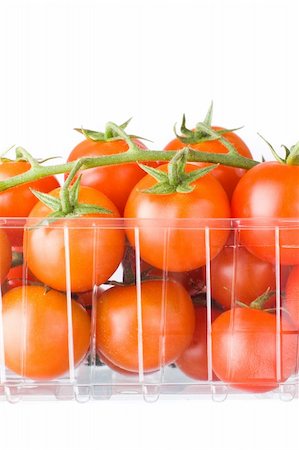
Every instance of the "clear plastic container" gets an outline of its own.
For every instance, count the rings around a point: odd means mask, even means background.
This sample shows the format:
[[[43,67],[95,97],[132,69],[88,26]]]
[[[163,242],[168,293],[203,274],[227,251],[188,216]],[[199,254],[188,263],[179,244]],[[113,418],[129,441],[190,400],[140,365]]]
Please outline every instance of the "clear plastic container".
[[[298,331],[293,326],[286,330],[281,321],[285,284],[282,274],[291,270],[290,264],[281,264],[285,251],[290,258],[299,251],[299,220],[278,220],[271,223],[265,220],[248,220],[226,219],[213,220],[179,219],[170,221],[122,219],[70,219],[67,225],[61,219],[51,223],[34,219],[17,219],[1,219],[0,226],[12,239],[20,240],[25,229],[29,233],[37,227],[43,227],[49,233],[54,229],[63,235],[63,245],[61,249],[61,270],[65,271],[65,314],[67,325],[67,371],[58,378],[38,380],[25,376],[26,354],[31,351],[26,340],[27,332],[31,324],[27,322],[27,304],[26,289],[23,290],[22,305],[21,341],[19,353],[20,363],[24,370],[17,374],[7,367],[6,343],[4,329],[6,320],[2,304],[6,289],[3,283],[0,298],[0,398],[13,402],[30,399],[75,399],[82,402],[92,399],[108,399],[114,396],[130,397],[134,395],[142,397],[148,401],[155,401],[161,396],[186,396],[192,398],[212,398],[218,401],[226,399],[228,395],[237,398],[241,396],[267,398],[278,397],[286,401],[298,396],[298,369],[299,347],[296,356],[296,366],[293,372],[287,379],[282,381],[282,333],[290,334],[298,341]],[[225,249],[229,249],[233,259],[233,274],[231,284],[226,287],[231,308],[247,308],[240,303],[237,283],[242,252],[267,254],[272,261],[274,282],[271,308],[268,313],[276,319],[275,342],[275,386],[262,392],[249,392],[238,383],[221,381],[213,372],[212,310],[214,306],[212,283],[217,277],[216,257],[211,262],[211,253],[218,254],[222,248],[215,248],[214,236],[218,233],[226,234],[227,238]],[[160,324],[161,335],[154,337],[159,340],[160,368],[150,373],[144,371],[143,313],[142,278],[158,280],[165,285],[171,277],[169,271],[172,262],[169,255],[175,255],[178,242],[178,233],[188,233],[193,246],[199,242],[203,245],[205,263],[199,271],[195,271],[199,279],[191,279],[195,289],[194,300],[205,300],[207,324],[206,344],[207,352],[207,377],[203,381],[188,377],[176,366],[175,361],[167,365],[163,363],[165,356],[165,318],[167,314],[166,292],[162,290]],[[78,293],[71,291],[72,282],[70,269],[72,262],[70,247],[71,232],[78,229],[83,237],[85,230],[92,232],[95,246],[101,238],[103,230],[120,230],[122,234],[129,233],[132,246],[125,240],[125,256],[113,274],[101,286],[96,283],[96,274],[92,283],[90,341],[88,352],[79,365],[75,365],[72,312]],[[124,275],[136,288],[137,352],[138,370],[129,374],[113,370],[101,360],[96,343],[96,310],[101,292],[123,283]],[[145,233],[163,238],[163,269],[157,273],[142,261]],[[28,253],[28,240],[25,238],[23,251],[25,256],[22,272],[22,285],[35,285],[35,281],[28,281],[28,266],[25,258]],[[93,252],[93,273],[98,272],[103,264],[100,253]],[[233,337],[241,333],[247,338],[245,330],[240,331],[232,313],[230,328]],[[45,244],[41,240],[39,250],[46,262],[49,257]],[[251,384],[258,386],[262,383],[258,377]],[[274,384],[272,380],[262,380],[263,384]],[[234,358],[235,354],[226,354],[228,360]],[[251,269],[242,267],[242,271]],[[252,284],[256,281],[253,275]]]

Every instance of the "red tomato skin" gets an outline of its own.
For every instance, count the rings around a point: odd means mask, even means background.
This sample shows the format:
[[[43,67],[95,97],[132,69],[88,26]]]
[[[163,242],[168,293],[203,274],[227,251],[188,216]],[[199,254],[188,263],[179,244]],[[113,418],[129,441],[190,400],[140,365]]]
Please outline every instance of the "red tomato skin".
[[[298,331],[299,331],[299,265],[293,267],[291,271],[287,281],[286,286],[285,296],[282,303],[284,307],[288,312],[290,316]]]
[[[65,219],[53,222],[48,226],[33,227],[32,218],[36,218],[38,224],[43,217],[48,216],[50,212],[49,208],[40,202],[32,209],[29,218],[30,222],[24,236],[24,256],[30,270],[42,282],[54,289],[61,291],[66,291],[65,237],[63,227],[68,227],[69,233],[70,274],[72,291],[77,293],[91,290],[95,284],[99,285],[105,282],[115,271],[121,262],[124,251],[124,232],[120,229],[106,229],[97,227],[97,223],[93,219],[103,217],[118,218],[119,214],[114,204],[103,194],[92,188],[80,187],[79,202],[98,205],[110,210],[113,214],[97,214],[71,219]],[[60,188],[50,192],[53,196],[58,197]]]
[[[175,361],[190,343],[193,335],[195,324],[194,310],[190,296],[180,284],[170,281],[164,283],[160,281],[147,281],[142,283],[142,313],[143,371],[147,373],[159,370],[162,366],[167,365]],[[122,287],[117,286],[105,291],[98,301],[96,313],[96,333],[97,351],[118,367],[135,373],[139,371],[138,348],[137,294],[135,285]],[[165,305],[163,300],[165,295]]]
[[[297,333],[292,323],[285,317],[281,317],[281,336],[280,340],[281,352],[281,365],[277,360],[277,348],[276,319],[275,315],[264,311],[244,307],[226,311],[215,320],[212,325],[212,351],[213,369],[219,379],[235,388],[249,392],[261,393],[274,390],[280,382],[284,382],[296,371],[298,354],[297,345]],[[281,372],[280,377],[277,371],[277,361]]]
[[[230,206],[226,193],[218,181],[209,174],[192,183],[196,187],[191,193],[185,194],[177,193],[165,195],[150,194],[142,192],[155,184],[155,180],[149,175],[145,176],[134,188],[131,193],[125,208],[125,218],[150,219],[160,219],[162,227],[165,219],[165,226],[172,220],[182,218],[194,220],[212,218],[230,218]],[[157,227],[154,231],[151,227],[142,226],[142,221],[139,234],[140,238],[140,250],[141,258],[151,265],[160,269],[175,272],[184,272],[191,271],[200,267],[206,263],[205,231],[197,229],[185,229],[173,228],[169,229],[168,241],[166,238],[165,229]],[[222,249],[228,237],[229,230],[218,228],[210,230],[210,248],[211,258],[215,257]],[[133,228],[128,228],[126,233],[131,245],[135,247],[135,237]],[[197,169],[192,165],[186,165],[187,172]],[[167,172],[168,165],[158,168]],[[167,252],[167,262],[165,262],[165,252]]]
[[[186,375],[194,379],[206,381],[208,378],[208,347],[207,342],[208,338],[207,331],[207,308],[203,306],[194,305],[196,322],[195,329],[192,341],[189,347],[187,348],[176,362],[176,366]],[[223,312],[212,307],[212,321],[213,321]],[[213,373],[213,379],[215,379],[215,375]]]
[[[213,170],[212,174],[222,185],[230,200],[236,186],[241,178],[246,172],[246,170],[223,165],[219,165],[216,169]],[[192,144],[188,144],[190,148],[198,151],[212,153],[221,153],[219,154],[228,153],[226,148],[219,140],[212,140],[214,141],[209,141]],[[233,132],[223,133],[223,137],[233,144],[237,151],[243,156],[252,159],[251,152],[245,143],[238,135]],[[184,148],[187,144],[183,143],[179,138],[175,138],[166,145],[165,150],[178,150]],[[209,165],[208,163],[192,163],[202,167]],[[213,130],[219,130],[223,128],[215,126],[214,125]]]
[[[122,215],[128,197],[132,189],[135,185],[144,175],[144,171],[139,167],[137,163],[126,163],[128,164],[114,165],[89,169],[82,171],[81,185],[94,188],[104,193],[116,206]],[[96,156],[111,155],[124,152],[128,150],[128,145],[124,140],[95,142],[89,139],[85,139],[74,148],[68,158],[68,162],[73,161],[85,156]],[[138,146],[138,147],[145,150],[146,146],[138,139],[132,139]]]
[[[248,305],[268,290],[266,289],[275,290],[276,284],[275,266],[267,262],[257,258],[246,250],[243,246],[236,249],[232,247],[226,247],[211,261],[211,293],[214,300],[225,309],[230,309],[237,305],[237,300]],[[273,303],[267,302],[267,307],[273,307]]]
[[[0,193],[0,217],[27,217],[33,207],[38,201],[35,195],[30,190],[30,188],[47,193],[60,186],[57,180],[54,176],[50,176],[32,182],[21,185]],[[10,162],[4,162],[0,163],[0,181],[2,181],[28,171],[31,167],[29,163],[24,161],[12,161]],[[22,246],[23,233],[22,224],[20,223],[20,228],[7,228],[7,233],[13,246]],[[16,223],[14,226],[18,226]]]
[[[251,253],[260,258],[273,264],[275,263],[275,227],[279,225],[278,219],[286,219],[284,227],[279,233],[280,249],[280,263],[283,265],[294,265],[299,264],[299,232],[298,225],[287,219],[299,219],[299,167],[275,162],[267,162],[259,164],[248,171],[240,181],[235,190],[232,200],[232,213],[235,218],[255,219],[252,225],[252,229],[242,230],[240,235],[241,241]],[[257,226],[261,226],[265,229],[253,229]]]
[[[12,261],[12,251],[9,239],[6,232],[2,229],[0,229],[0,283],[2,283],[5,279],[10,269]]]
[[[5,362],[7,367],[19,375],[37,380],[47,380],[56,378],[66,373],[69,367],[68,346],[67,301],[64,294],[51,290],[46,292],[44,287],[38,286],[22,286],[11,290],[3,296],[3,322],[5,353]],[[72,313],[74,348],[74,361],[77,366],[84,358],[88,350],[90,339],[90,319],[83,307],[76,302],[72,302]]]

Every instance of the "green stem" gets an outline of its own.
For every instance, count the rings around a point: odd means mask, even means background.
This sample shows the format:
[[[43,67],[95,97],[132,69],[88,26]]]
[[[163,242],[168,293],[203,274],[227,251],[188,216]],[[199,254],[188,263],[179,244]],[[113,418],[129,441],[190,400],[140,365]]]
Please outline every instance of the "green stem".
[[[128,151],[121,153],[96,157],[90,157],[58,165],[44,166],[37,165],[32,167],[26,172],[2,181],[0,181],[0,192],[21,184],[31,182],[47,176],[65,173],[70,173],[75,166],[80,165],[81,170],[110,165],[114,165],[135,162],[146,162],[155,161],[166,162],[172,159],[178,153],[176,151],[143,150],[132,144]],[[223,154],[203,152],[189,149],[188,158],[188,162],[200,162],[217,163],[240,168],[249,169],[258,164],[258,162],[242,156],[236,152],[231,152]],[[129,144],[127,136],[125,132],[126,142]]]

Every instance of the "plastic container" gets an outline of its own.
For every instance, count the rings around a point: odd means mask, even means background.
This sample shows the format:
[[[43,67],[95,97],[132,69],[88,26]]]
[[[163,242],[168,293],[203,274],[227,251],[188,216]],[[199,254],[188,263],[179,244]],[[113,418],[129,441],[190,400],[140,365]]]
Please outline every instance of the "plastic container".
[[[3,328],[5,319],[2,308],[3,291],[0,298],[0,398],[13,402],[30,399],[75,399],[82,402],[92,399],[108,399],[114,396],[130,397],[138,395],[148,401],[155,401],[161,396],[187,396],[191,398],[212,398],[218,401],[226,399],[228,395],[236,398],[241,396],[267,398],[278,397],[285,401],[298,396],[299,381],[297,363],[295,372],[285,381],[281,383],[281,303],[283,299],[284,283],[281,274],[287,270],[281,263],[281,256],[283,251],[299,252],[299,221],[291,220],[278,220],[272,223],[262,220],[188,220],[181,219],[168,221],[109,219],[85,219],[71,219],[66,226],[58,220],[54,223],[43,222],[42,226],[50,230],[59,228],[63,236],[63,255],[62,262],[66,275],[66,302],[65,311],[68,329],[68,370],[57,379],[37,380],[13,372],[6,366],[5,343]],[[213,376],[213,346],[211,330],[212,303],[211,280],[217,275],[214,263],[215,259],[211,262],[211,237],[215,233],[226,233],[230,236],[225,246],[233,256],[233,275],[231,285],[230,299],[231,307],[239,306],[237,295],[238,265],[244,248],[242,233],[250,231],[255,237],[255,250],[262,247],[274,255],[273,265],[274,283],[274,304],[269,314],[276,316],[276,375],[277,387],[262,393],[252,393],[236,389],[233,383],[226,383]],[[159,370],[149,373],[143,372],[143,328],[141,274],[151,277],[148,267],[144,269],[142,242],[144,230],[154,236],[164,236],[164,268],[160,274],[154,273],[152,278],[161,280],[165,284],[169,277],[169,255],[174,249],[174,237],[177,232],[190,233],[190,239],[194,241],[196,235],[203,241],[206,262],[202,270],[198,271],[199,280],[192,280],[206,300],[207,330],[207,380],[197,380],[186,376],[175,364],[163,365],[163,352],[165,343],[163,322],[167,308],[165,298],[161,298],[161,332],[160,339],[161,364]],[[82,362],[75,368],[74,361],[72,330],[72,310],[76,293],[71,291],[70,256],[69,242],[71,229],[82,230],[92,230],[95,243],[103,230],[116,230],[129,231],[134,237],[134,252],[126,239],[126,257],[109,280],[121,283],[128,264],[135,279],[138,346],[138,371],[130,375],[118,373],[99,360],[97,353],[96,332],[96,309],[99,292],[112,288],[114,284],[103,284],[99,287],[94,281],[92,289],[91,330],[89,351]],[[24,228],[31,230],[37,226],[35,221],[31,223],[28,219],[1,219],[0,226],[11,238],[17,233],[23,233]],[[27,299],[24,293],[23,298],[22,340],[20,357],[25,361],[26,347],[26,329],[31,325],[26,322]],[[31,285],[32,281],[27,281],[28,269],[25,258],[22,283]],[[47,251],[42,242],[39,249],[47,262]],[[233,320],[230,325],[233,334],[239,333]],[[94,267],[100,267],[101,261],[93,258]],[[298,340],[298,332],[292,328],[286,332],[293,333]],[[28,252],[28,243],[25,238],[24,253]],[[252,384],[261,382],[257,378]],[[296,359],[299,359],[299,345]],[[234,354],[226,357],[233,358]]]

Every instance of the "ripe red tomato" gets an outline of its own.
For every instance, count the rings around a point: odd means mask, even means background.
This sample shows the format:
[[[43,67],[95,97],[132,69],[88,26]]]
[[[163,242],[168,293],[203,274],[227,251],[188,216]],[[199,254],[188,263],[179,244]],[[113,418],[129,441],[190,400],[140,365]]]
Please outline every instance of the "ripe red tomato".
[[[142,283],[142,303],[141,307],[142,323],[143,370],[148,373],[157,370],[162,366],[170,364],[176,360],[190,343],[193,335],[195,323],[194,311],[191,299],[185,289],[178,283],[171,281],[164,282],[158,281],[147,281]],[[138,332],[142,333],[138,326],[137,294],[136,286],[129,286],[121,287],[117,286],[105,291],[98,301],[96,313],[96,339],[97,351],[118,367],[133,372],[138,372],[139,365],[138,352]]]
[[[14,288],[25,284],[29,284],[29,286],[31,282],[36,282],[37,280],[35,276],[28,270],[27,269],[24,273],[24,265],[21,265],[10,268],[2,287],[2,292],[5,293]]]
[[[299,264],[292,269],[287,281],[285,296],[283,300],[283,306],[288,312],[298,331],[299,328]]]
[[[204,265],[206,261],[205,244],[205,233],[203,225],[199,230],[199,220],[203,218],[206,225],[212,224],[207,219],[230,217],[230,207],[226,193],[218,181],[208,174],[193,183],[195,189],[188,193],[178,193],[163,195],[144,193],[143,190],[151,187],[157,182],[149,175],[145,176],[133,189],[126,205],[125,212],[125,218],[154,219],[158,226],[153,230],[153,223],[140,222],[140,250],[141,258],[153,266],[163,270],[178,272],[191,271]],[[214,224],[210,234],[210,248],[211,258],[215,257],[222,249],[227,239],[229,232],[225,227],[217,228]],[[190,223],[190,228],[179,228],[179,224],[174,221],[178,219],[193,219]],[[135,237],[133,228],[128,228],[126,232],[131,245],[135,246]],[[195,171],[197,167],[190,165],[186,165],[186,172]],[[167,171],[168,165],[159,167],[162,171]],[[172,223],[174,226],[168,228],[168,239],[166,235],[167,226]]]
[[[190,345],[183,353],[175,363],[178,368],[185,374],[190,377],[199,380],[208,380],[208,349],[207,342],[208,338],[207,331],[207,308],[203,306],[195,305],[195,314],[196,322],[195,329],[192,341]],[[212,322],[223,312],[214,308],[212,310]]]
[[[144,171],[139,167],[137,163],[129,163],[118,165],[93,168],[82,171],[81,185],[92,187],[104,193],[116,206],[122,215],[128,197],[132,189],[135,185],[144,175]],[[128,145],[124,140],[104,141],[94,141],[90,139],[85,139],[74,148],[68,157],[68,161],[73,161],[82,157],[110,155],[124,152],[128,150]],[[146,149],[145,145],[137,139],[132,140],[142,149]]]
[[[216,169],[213,170],[212,174],[223,186],[230,199],[236,186],[240,179],[246,172],[246,170],[223,165],[219,165]],[[174,139],[166,145],[165,150],[178,150],[183,148],[187,145],[191,148],[202,152],[215,153],[221,153],[219,154],[227,153],[227,149],[220,141],[216,140],[187,144],[183,142],[178,138]],[[233,132],[228,132],[221,135],[230,142],[241,155],[253,159],[250,151],[242,139],[238,135]],[[207,166],[207,163],[192,163],[202,167]],[[211,127],[215,130],[220,130],[223,128],[214,126],[216,127]]]
[[[32,188],[38,191],[47,193],[59,186],[57,179],[53,176],[49,176],[35,181],[18,186],[0,193],[0,217],[27,217],[29,213],[38,200],[30,190]],[[0,162],[0,181],[2,181],[30,170],[30,164],[24,161],[11,161],[9,162]],[[18,224],[17,223],[11,228],[7,228],[7,233],[13,245],[18,246],[22,245],[23,233],[21,222],[18,229]]]
[[[24,256],[32,273],[41,281],[54,289],[66,291],[66,267],[64,226],[69,230],[69,247],[71,288],[73,292],[84,292],[92,289],[94,284],[98,285],[105,282],[114,272],[120,263],[124,252],[124,231],[117,228],[102,228],[97,225],[96,218],[106,217],[115,218],[120,216],[113,203],[102,193],[92,188],[80,187],[79,202],[101,206],[111,211],[111,214],[94,214],[81,217],[59,219],[49,225],[33,226],[40,223],[41,218],[47,217],[51,211],[47,206],[40,202],[32,209],[29,218],[38,218],[34,221],[30,220],[24,235]],[[60,189],[50,192],[53,196],[58,197]]]
[[[250,253],[243,247],[234,248],[229,246],[224,248],[220,254],[211,262],[211,288],[212,298],[223,307],[227,309],[235,306],[237,300],[248,305],[268,290],[275,290],[276,284],[275,271],[275,267],[271,264],[265,261],[260,260]],[[267,307],[274,306],[267,301]]]
[[[22,376],[37,380],[57,378],[67,372],[69,367],[68,340],[67,301],[64,294],[38,286],[23,286],[11,290],[3,296],[3,322],[5,353],[5,363],[9,369]],[[90,340],[90,319],[83,307],[76,302],[72,302],[72,315],[74,350],[74,361],[77,366],[83,359],[88,351]]]
[[[6,277],[10,269],[12,260],[12,252],[10,243],[6,233],[3,229],[0,229],[0,283],[2,283]]]
[[[258,165],[248,171],[240,181],[235,190],[232,200],[232,213],[235,218],[255,219],[252,223],[248,221],[247,228],[241,231],[241,240],[250,252],[264,260],[275,264],[275,227],[279,226],[279,219],[285,219],[279,234],[280,252],[280,262],[284,265],[292,265],[299,264],[299,230],[298,226],[299,212],[299,166],[294,166],[277,162],[265,162]]]
[[[222,381],[236,388],[251,392],[266,392],[276,388],[280,382],[284,382],[296,371],[298,355],[297,344],[298,336],[296,330],[286,317],[282,316],[281,321],[280,346],[281,362],[277,359],[279,354],[277,344],[276,315],[260,310],[245,307],[229,310],[220,315],[212,324],[212,350],[213,370]]]

